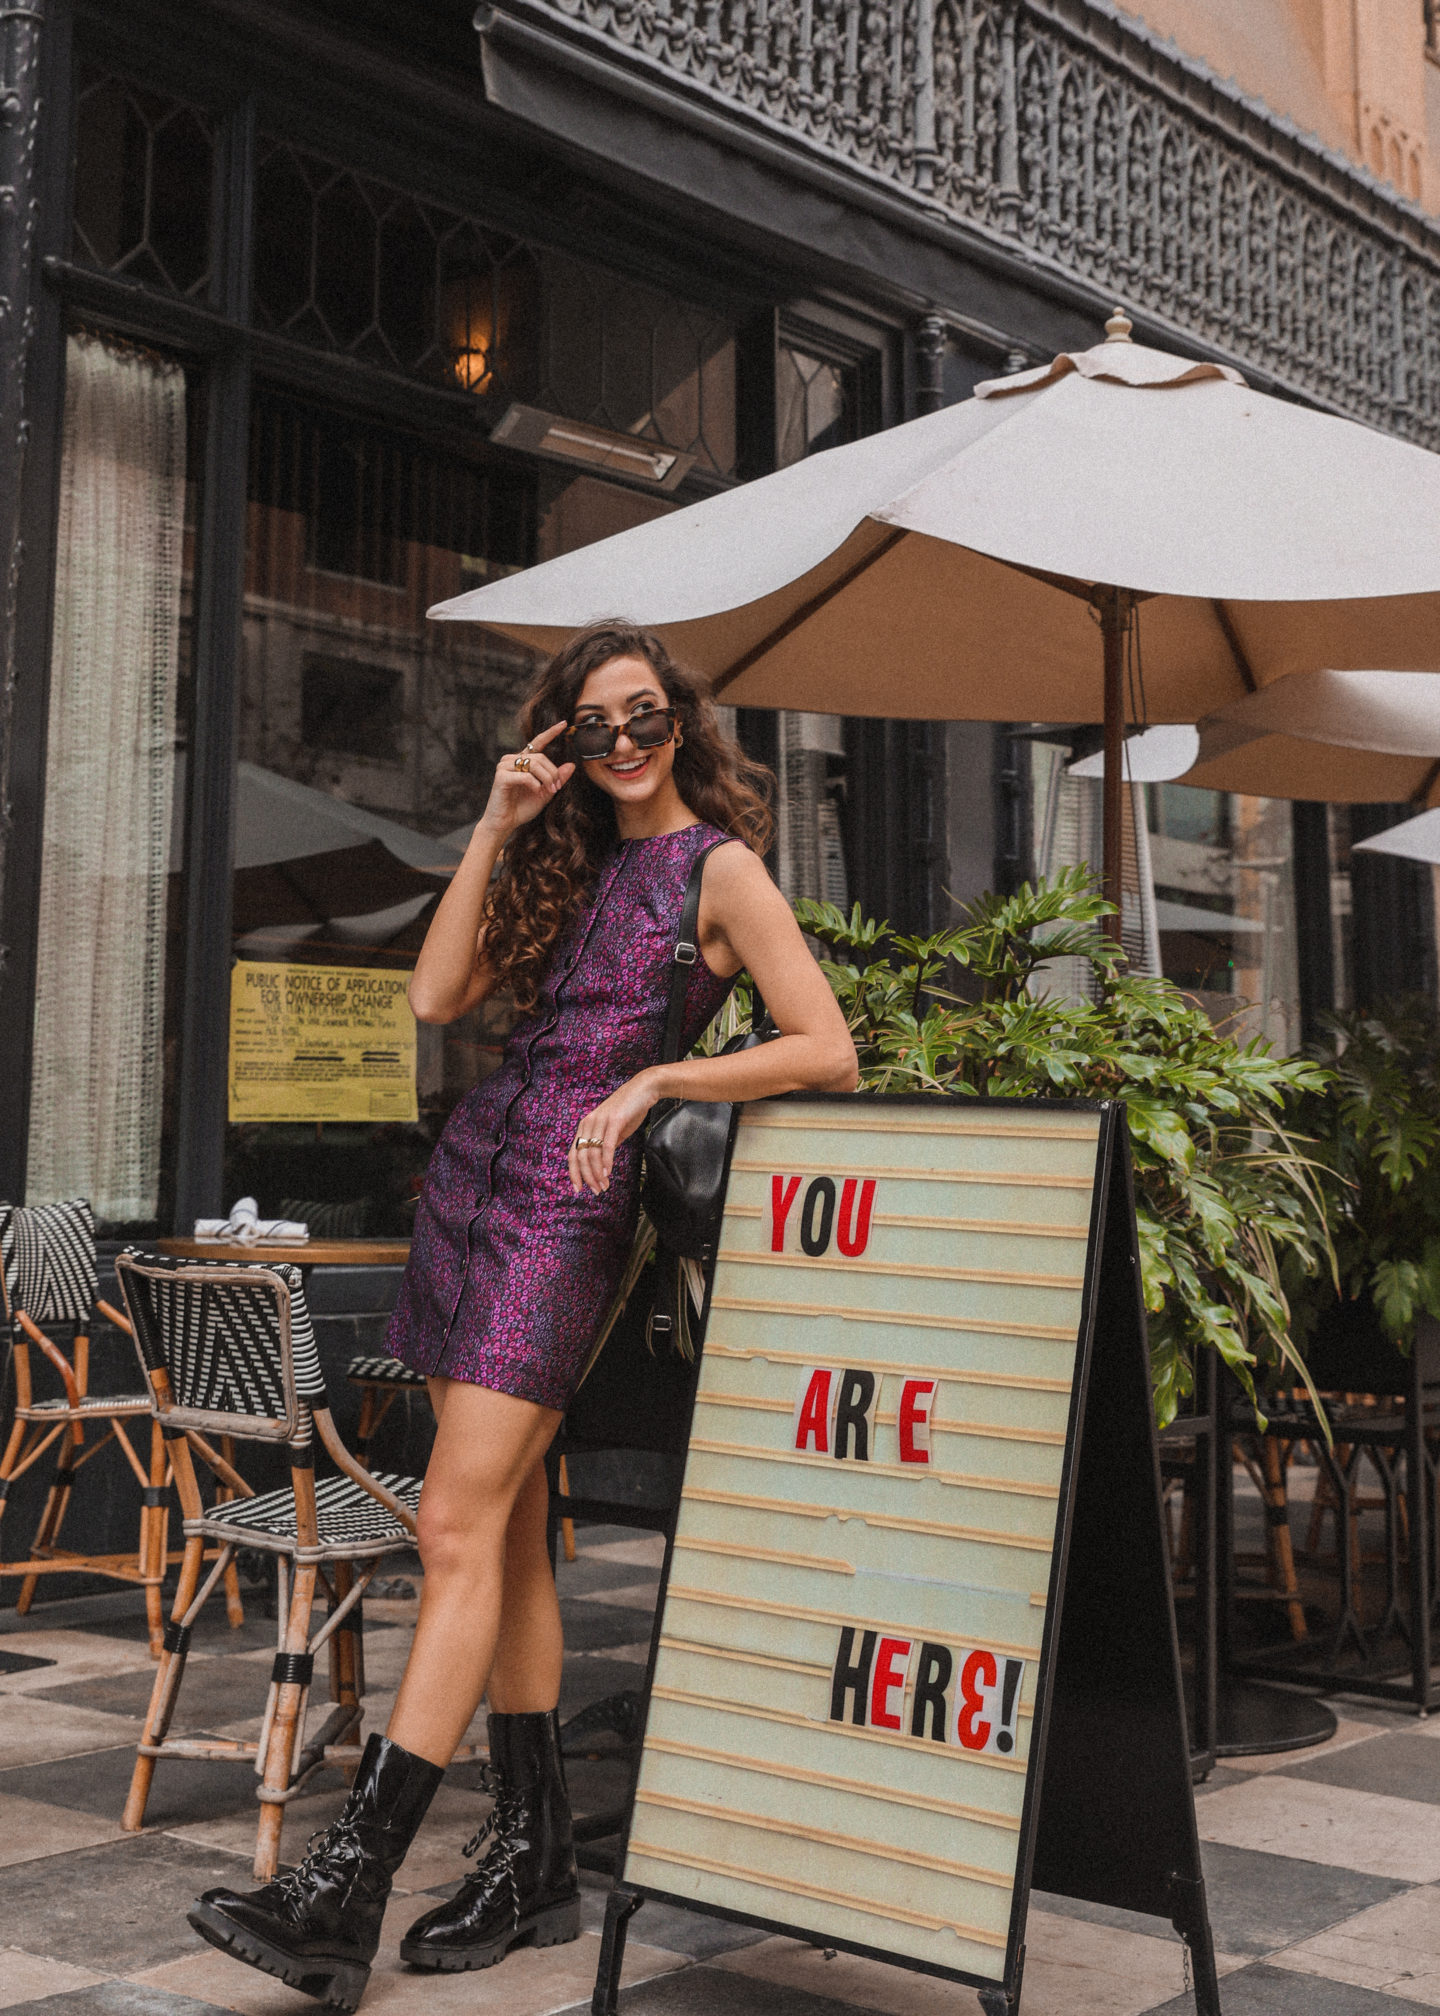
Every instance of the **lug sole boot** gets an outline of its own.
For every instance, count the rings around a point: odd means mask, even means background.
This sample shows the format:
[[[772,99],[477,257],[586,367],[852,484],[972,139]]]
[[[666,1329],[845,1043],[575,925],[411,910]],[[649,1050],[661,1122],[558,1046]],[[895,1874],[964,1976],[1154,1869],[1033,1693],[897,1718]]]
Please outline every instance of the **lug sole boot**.
[[[465,1880],[457,1895],[415,1921],[401,1943],[401,1958],[422,1971],[470,1971],[494,1966],[517,1944],[548,1946],[575,1940],[580,1933],[580,1896],[570,1810],[560,1749],[558,1710],[547,1713],[490,1716],[488,1721],[494,1811],[465,1850],[471,1856],[490,1841],[485,1859]]]
[[[389,1891],[444,1772],[380,1735],[371,1734],[341,1817],[312,1839],[307,1854],[294,1870],[249,1893],[220,1888],[206,1892],[188,1914],[190,1925],[212,1946],[347,2014],[357,2008],[368,1981]]]

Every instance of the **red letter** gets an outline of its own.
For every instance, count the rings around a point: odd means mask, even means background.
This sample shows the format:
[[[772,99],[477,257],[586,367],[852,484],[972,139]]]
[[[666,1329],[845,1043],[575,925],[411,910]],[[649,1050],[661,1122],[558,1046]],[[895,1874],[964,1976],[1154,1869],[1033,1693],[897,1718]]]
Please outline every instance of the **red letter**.
[[[772,1251],[781,1252],[784,1248],[785,1229],[789,1211],[800,1188],[800,1177],[796,1176],[787,1180],[779,1174],[773,1174],[772,1179]]]
[[[907,1464],[930,1464],[930,1415],[936,1384],[935,1379],[906,1379],[902,1385],[897,1418],[900,1461]]]
[[[865,1179],[860,1188],[860,1205],[858,1218],[855,1217],[856,1179],[849,1178],[844,1181],[840,1206],[837,1240],[840,1252],[848,1257],[857,1257],[863,1253],[868,1242],[872,1210],[876,1185],[874,1179]]]
[[[991,1735],[991,1723],[976,1719],[988,1706],[982,1689],[993,1689],[997,1679],[996,1659],[988,1650],[976,1649],[965,1659],[959,1678],[956,1730],[957,1738],[961,1746],[971,1751],[984,1751]]]
[[[876,1657],[871,1688],[871,1726],[896,1731],[901,1729],[901,1717],[898,1711],[892,1713],[889,1704],[890,1696],[896,1688],[903,1688],[913,1641],[882,1636]],[[899,1672],[894,1669],[897,1658],[901,1661]]]
[[[830,1397],[833,1375],[830,1368],[814,1368],[796,1412],[793,1447],[798,1451],[804,1451],[809,1440],[814,1437],[815,1453],[829,1454],[829,1431]]]

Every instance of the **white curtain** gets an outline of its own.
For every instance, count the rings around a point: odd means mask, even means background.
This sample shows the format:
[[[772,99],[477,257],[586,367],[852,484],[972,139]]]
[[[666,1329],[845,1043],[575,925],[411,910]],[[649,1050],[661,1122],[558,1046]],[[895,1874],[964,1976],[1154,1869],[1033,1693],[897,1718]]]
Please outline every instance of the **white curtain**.
[[[145,1220],[157,1211],[161,1129],[166,887],[169,862],[182,575],[185,478],[185,384],[180,366],[95,335],[69,338],[46,776],[28,1186],[32,1203],[83,1194],[103,1221]]]

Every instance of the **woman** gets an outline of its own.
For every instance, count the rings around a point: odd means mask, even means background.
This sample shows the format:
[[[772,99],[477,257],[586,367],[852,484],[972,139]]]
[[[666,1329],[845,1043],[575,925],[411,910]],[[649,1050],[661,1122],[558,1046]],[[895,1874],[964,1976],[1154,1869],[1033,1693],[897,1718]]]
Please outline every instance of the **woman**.
[[[454,1897],[414,1923],[400,1949],[412,1966],[450,1971],[492,1965],[520,1940],[557,1944],[579,1934],[579,1893],[558,1737],[562,1632],[547,1546],[547,1487],[543,1461],[623,1273],[638,1214],[641,1126],[659,1099],[745,1101],[796,1089],[853,1090],[856,1054],[835,1000],[761,859],[770,819],[750,780],[762,776],[720,732],[711,703],[650,633],[610,621],[579,633],[546,668],[523,710],[526,748],[499,759],[485,811],[428,931],[409,989],[418,1019],[447,1024],[502,987],[522,1011],[499,1070],[456,1107],[432,1158],[389,1342],[396,1355],[426,1373],[438,1425],[418,1516],[424,1587],[413,1646],[385,1738],[371,1735],[344,1812],[293,1873],[253,1893],[207,1892],[190,1919],[211,1942],[341,2008],[354,2009],[368,1979],[387,1893],[443,1772],[485,1694],[496,1799],[486,1857]],[[713,845],[703,873],[698,958],[688,984],[682,1059],[746,967],[782,1034],[733,1055],[659,1063],[681,905],[693,862]]]

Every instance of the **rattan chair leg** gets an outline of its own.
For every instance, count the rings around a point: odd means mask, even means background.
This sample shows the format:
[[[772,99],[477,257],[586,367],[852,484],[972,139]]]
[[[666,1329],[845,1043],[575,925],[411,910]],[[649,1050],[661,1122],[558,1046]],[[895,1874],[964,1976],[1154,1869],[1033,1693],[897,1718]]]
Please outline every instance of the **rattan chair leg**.
[[[8,1485],[14,1474],[26,1438],[27,1424],[17,1419],[13,1424],[3,1452],[0,1456],[0,1517],[2,1517],[8,1492]]]
[[[389,1408],[385,1403],[389,1396],[382,1396],[378,1388],[368,1384],[362,1387],[362,1399],[355,1437],[355,1454],[360,1463],[369,1468],[369,1443]]]
[[[54,1477],[30,1549],[31,1558],[42,1558],[56,1546],[73,1490],[76,1448],[74,1443],[68,1436],[61,1439],[61,1452]],[[28,1614],[40,1577],[32,1574],[23,1578],[16,1604],[16,1615]]]
[[[1295,1568],[1292,1537],[1289,1522],[1285,1469],[1277,1436],[1268,1435],[1261,1438],[1261,1461],[1267,1524],[1267,1542],[1273,1581],[1287,1599],[1287,1611],[1292,1638],[1298,1641],[1309,1636]]]
[[[230,1627],[238,1629],[244,1622],[244,1607],[240,1593],[237,1567],[232,1559],[225,1573],[224,1582],[227,1616]],[[221,1454],[233,1469],[236,1465],[234,1437],[227,1435],[220,1439]],[[226,1485],[217,1492],[217,1503],[230,1503],[238,1494]]]
[[[334,1702],[347,1707],[358,1707],[362,1690],[358,1658],[361,1641],[361,1612],[359,1603],[331,1634],[329,1641],[331,1697]],[[347,1561],[335,1564],[333,1575],[335,1601],[337,1608],[353,1587],[356,1579],[354,1564]],[[358,1721],[343,1740],[358,1747],[360,1743],[360,1725]]]
[[[564,1560],[568,1563],[574,1563],[576,1559],[576,1546],[573,1520],[563,1516],[560,1522]],[[562,1454],[558,1461],[558,1492],[563,1497],[570,1497],[570,1493],[566,1457]]]
[[[149,1469],[149,1491],[152,1498],[159,1494],[159,1502],[144,1505],[141,1516],[140,1569],[145,1588],[149,1648],[152,1658],[160,1659],[163,1647],[163,1584],[167,1567],[169,1514],[164,1495],[169,1475],[169,1468],[162,1431],[158,1419],[151,1422]]]
[[[183,1634],[176,1650],[162,1650],[121,1825],[125,1831],[140,1831],[157,1759],[144,1753],[146,1747],[162,1744],[169,1727],[186,1663],[188,1634]],[[194,1536],[186,1540],[170,1624],[182,1634],[185,1616],[195,1599],[204,1563],[205,1544],[202,1536]]]
[[[272,1682],[274,1704],[262,1776],[261,1807],[253,1872],[258,1882],[269,1882],[278,1867],[285,1809],[282,1797],[289,1789],[300,1731],[299,1720],[307,1688],[301,1681]],[[301,1660],[307,1655],[310,1633],[310,1618],[316,1590],[317,1570],[313,1564],[296,1564],[282,1645],[282,1655]]]

